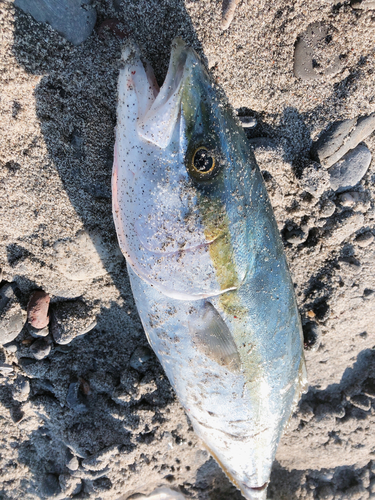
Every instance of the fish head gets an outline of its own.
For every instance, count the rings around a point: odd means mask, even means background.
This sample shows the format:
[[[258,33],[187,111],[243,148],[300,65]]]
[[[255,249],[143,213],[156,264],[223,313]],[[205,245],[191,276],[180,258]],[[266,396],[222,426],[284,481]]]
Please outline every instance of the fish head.
[[[211,80],[199,56],[179,38],[173,42],[169,68],[163,86],[159,89],[150,65],[142,63],[139,51],[135,46],[127,47],[123,53],[124,65],[119,76],[119,98],[113,178],[113,213],[120,245],[129,264],[137,275],[172,299],[197,300],[218,295],[237,288],[247,271],[249,261],[241,257],[241,250],[248,245],[246,222],[243,215],[246,210],[247,194],[246,181],[254,161],[241,128],[225,101]]]

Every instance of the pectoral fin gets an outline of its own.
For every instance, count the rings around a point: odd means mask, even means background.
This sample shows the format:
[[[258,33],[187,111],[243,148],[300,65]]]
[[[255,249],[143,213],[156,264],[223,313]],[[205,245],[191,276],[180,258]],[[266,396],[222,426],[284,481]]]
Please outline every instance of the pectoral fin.
[[[220,315],[211,303],[206,302],[204,306],[189,323],[189,329],[191,333],[193,341],[199,351],[206,355],[206,356],[220,365],[225,367],[232,372],[238,372],[241,367],[241,363],[238,351],[229,329]]]

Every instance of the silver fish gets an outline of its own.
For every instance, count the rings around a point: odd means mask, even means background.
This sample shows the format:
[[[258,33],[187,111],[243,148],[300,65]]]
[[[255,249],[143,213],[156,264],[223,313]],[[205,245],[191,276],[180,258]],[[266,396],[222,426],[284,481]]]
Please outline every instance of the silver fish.
[[[144,330],[197,434],[231,480],[247,499],[265,499],[272,465],[282,432],[305,386],[306,378],[301,327],[294,291],[278,230],[260,171],[242,130],[231,110],[211,80],[198,55],[179,38],[173,42],[169,68],[163,86],[159,89],[150,66],[142,63],[139,51],[135,46],[128,46],[123,53],[124,66],[119,75],[117,121],[113,176],[113,214],[120,246],[126,258],[132,289]]]

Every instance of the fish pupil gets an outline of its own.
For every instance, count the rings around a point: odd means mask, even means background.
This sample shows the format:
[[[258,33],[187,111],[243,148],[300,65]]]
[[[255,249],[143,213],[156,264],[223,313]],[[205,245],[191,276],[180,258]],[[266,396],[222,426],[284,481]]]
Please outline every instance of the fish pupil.
[[[214,159],[206,148],[200,148],[194,153],[193,164],[194,168],[200,173],[204,173],[203,174],[211,172],[214,167]]]

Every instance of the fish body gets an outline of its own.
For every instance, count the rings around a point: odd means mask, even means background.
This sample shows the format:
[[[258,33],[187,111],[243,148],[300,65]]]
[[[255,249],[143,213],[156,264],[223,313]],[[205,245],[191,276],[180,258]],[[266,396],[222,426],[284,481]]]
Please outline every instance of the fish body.
[[[123,52],[124,66],[119,75],[119,95],[113,177],[113,214],[120,246],[126,258],[133,294],[145,332],[196,432],[210,452],[247,499],[265,499],[272,465],[282,432],[303,390],[306,381],[301,326],[293,287],[277,226],[260,171],[242,129],[228,105],[215,87],[197,54],[180,39],[173,41],[169,69],[163,86],[159,89],[149,66],[142,63],[138,49],[132,45]]]

